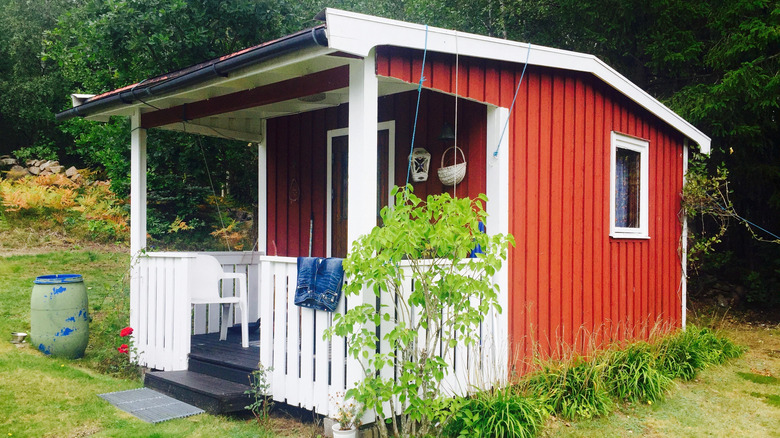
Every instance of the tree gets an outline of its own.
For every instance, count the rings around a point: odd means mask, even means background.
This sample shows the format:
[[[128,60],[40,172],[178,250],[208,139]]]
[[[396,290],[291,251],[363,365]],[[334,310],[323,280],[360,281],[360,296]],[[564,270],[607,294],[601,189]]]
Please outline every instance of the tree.
[[[2,135],[0,142],[0,155],[17,151],[24,159],[32,152],[45,158],[54,158],[58,153],[59,146],[67,142],[67,137],[55,126],[53,113],[65,105],[70,87],[61,75],[58,66],[49,60],[42,59],[46,34],[54,25],[69,3],[65,0],[25,1],[21,0],[0,0],[0,131]]]
[[[270,40],[298,29],[301,20],[298,16],[300,5],[296,3],[244,0],[237,1],[185,0],[139,0],[119,1],[81,0],[61,16],[47,42],[47,59],[54,60],[76,92],[101,93],[188,66]],[[174,231],[190,228],[204,238],[211,230],[209,221],[216,222],[222,229],[230,224],[232,218],[223,216],[223,210],[235,200],[241,205],[250,206],[256,203],[256,152],[246,142],[215,139],[151,129],[148,136],[149,170],[149,232],[159,240]],[[88,165],[105,169],[115,191],[126,197],[129,191],[129,128],[126,120],[117,117],[104,125],[77,119],[61,125],[76,140],[66,150],[80,157]],[[229,186],[230,200],[217,196]],[[202,206],[209,204],[213,207],[204,216]],[[223,208],[213,211],[218,202]]]

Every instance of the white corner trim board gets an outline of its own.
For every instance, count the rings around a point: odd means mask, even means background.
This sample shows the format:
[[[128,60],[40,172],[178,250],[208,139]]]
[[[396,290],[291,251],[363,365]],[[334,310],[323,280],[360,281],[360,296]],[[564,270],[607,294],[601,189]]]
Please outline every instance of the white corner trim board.
[[[698,145],[702,153],[709,154],[711,141],[709,137],[643,90],[593,55],[533,45],[528,53],[528,44],[433,27],[372,16],[329,8],[325,10],[328,44],[331,49],[365,57],[375,47],[386,45],[423,50],[427,41],[427,49],[436,52],[456,54],[456,41],[459,55],[519,63],[526,59],[527,53],[529,64],[533,65],[591,73],[605,82],[676,129]]]

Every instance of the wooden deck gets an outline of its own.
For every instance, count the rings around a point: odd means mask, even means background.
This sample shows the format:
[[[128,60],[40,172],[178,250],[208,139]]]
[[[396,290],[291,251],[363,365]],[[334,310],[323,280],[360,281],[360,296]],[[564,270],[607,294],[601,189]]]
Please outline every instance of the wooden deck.
[[[226,341],[219,341],[219,333],[195,335],[191,339],[191,350],[188,363],[188,371],[151,372],[145,376],[145,385],[175,398],[197,406],[213,414],[218,414],[243,410],[251,400],[245,393],[250,387],[251,372],[258,368],[260,355],[258,330],[250,331],[249,338],[250,346],[242,349],[240,331],[230,331]]]
[[[215,333],[196,335],[191,336],[191,343],[190,362],[194,358],[207,361],[214,363],[220,363],[232,367],[243,368],[252,370],[257,369],[260,358],[259,337],[259,329],[249,333],[249,348],[245,349],[241,347],[241,338],[240,331],[229,331],[226,341],[219,341],[219,333]]]

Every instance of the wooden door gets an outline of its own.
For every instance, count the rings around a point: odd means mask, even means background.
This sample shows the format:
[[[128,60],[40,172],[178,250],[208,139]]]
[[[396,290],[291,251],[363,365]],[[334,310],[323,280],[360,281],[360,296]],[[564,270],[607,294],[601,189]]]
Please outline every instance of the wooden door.
[[[348,137],[347,135],[332,138],[332,185],[331,189],[332,193],[331,206],[332,239],[331,252],[331,257],[345,257],[347,252],[348,201],[348,183],[347,179],[348,171]]]
[[[348,153],[348,135],[333,137],[331,146],[332,150],[331,172],[332,176],[331,220],[332,228],[331,257],[346,257],[348,249],[347,235],[348,217],[348,183],[347,179]],[[381,225],[380,211],[382,207],[388,205],[389,145],[389,129],[378,130],[377,155],[378,172],[376,176],[377,180],[377,209],[376,213],[377,225]]]

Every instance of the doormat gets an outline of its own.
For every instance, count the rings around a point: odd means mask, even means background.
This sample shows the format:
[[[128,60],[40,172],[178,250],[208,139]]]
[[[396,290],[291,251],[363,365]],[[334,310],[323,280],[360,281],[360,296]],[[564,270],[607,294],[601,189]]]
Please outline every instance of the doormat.
[[[141,388],[131,390],[102,394],[98,395],[114,406],[148,423],[157,423],[177,418],[181,418],[203,413],[204,410],[165,395],[148,388]]]

